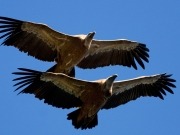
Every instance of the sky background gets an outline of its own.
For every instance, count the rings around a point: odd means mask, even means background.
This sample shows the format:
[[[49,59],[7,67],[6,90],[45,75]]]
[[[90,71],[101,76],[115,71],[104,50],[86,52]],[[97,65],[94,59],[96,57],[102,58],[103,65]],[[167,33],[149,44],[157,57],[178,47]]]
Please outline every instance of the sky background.
[[[100,68],[93,70],[85,70],[76,68],[76,78],[81,79],[92,80],[105,78],[113,74],[119,75],[116,80],[129,79],[140,76],[162,73],[166,73],[173,74],[172,78],[177,80],[176,84],[177,88],[173,89],[174,95],[168,93],[164,101],[157,98],[141,98],[110,110],[101,110],[99,113],[99,123],[97,127],[89,130],[77,130],[71,125],[71,121],[66,120],[66,115],[75,109],[65,110],[52,107],[35,98],[34,95],[22,94],[17,96],[17,92],[13,92],[14,90],[12,79],[16,77],[12,74],[19,67],[29,68],[44,71],[50,68],[55,63],[48,63],[37,60],[19,51],[15,47],[0,46],[1,79],[0,84],[0,135],[58,135],[62,134],[69,135],[107,135],[111,134],[116,135],[170,135],[180,135],[180,86],[179,82],[180,78],[179,74],[180,64],[180,34],[180,0],[153,0],[149,1],[141,0],[98,0],[93,0],[86,2],[83,0],[55,0],[51,1],[47,0],[34,0],[28,1],[20,0],[16,1],[8,0],[1,0],[0,5],[0,16],[5,16],[27,21],[31,21],[35,22],[44,23],[56,30],[69,34],[86,34],[92,31],[96,31],[95,39],[118,39],[123,38],[140,42],[145,43],[150,50],[150,62],[145,64],[146,69],[144,71],[139,65],[137,70],[130,68],[119,66],[111,66],[104,68]],[[0,43],[4,42],[0,39]]]

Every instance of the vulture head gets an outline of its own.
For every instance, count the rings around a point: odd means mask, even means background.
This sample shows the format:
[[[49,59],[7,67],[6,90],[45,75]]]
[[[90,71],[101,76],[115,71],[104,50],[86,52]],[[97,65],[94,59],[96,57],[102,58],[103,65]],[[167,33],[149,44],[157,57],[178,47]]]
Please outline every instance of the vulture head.
[[[107,78],[104,83],[103,87],[103,91],[106,98],[107,98],[111,97],[112,93],[112,89],[114,80],[116,79],[117,75],[115,75],[117,74],[113,75]]]
[[[87,48],[90,48],[91,43],[95,34],[95,32],[92,32],[88,33],[84,40],[85,41],[84,44]]]

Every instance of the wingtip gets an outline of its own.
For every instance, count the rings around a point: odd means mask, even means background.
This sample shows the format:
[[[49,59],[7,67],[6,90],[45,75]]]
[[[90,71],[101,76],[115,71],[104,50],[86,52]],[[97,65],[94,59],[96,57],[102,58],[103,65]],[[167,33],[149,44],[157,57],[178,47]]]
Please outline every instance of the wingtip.
[[[15,74],[15,75],[19,73],[17,72],[13,72],[10,74]],[[21,68],[16,68],[19,70],[21,70]]]
[[[11,22],[23,22],[21,20],[10,18],[11,17],[0,16],[0,20],[3,20]]]
[[[146,44],[142,43],[139,43],[140,46],[143,47],[144,50],[148,52],[150,51],[149,48],[147,48]]]
[[[162,100],[164,100],[164,99],[163,95],[161,98],[160,96],[158,97]]]
[[[145,71],[145,67],[144,63],[139,63],[139,64]]]

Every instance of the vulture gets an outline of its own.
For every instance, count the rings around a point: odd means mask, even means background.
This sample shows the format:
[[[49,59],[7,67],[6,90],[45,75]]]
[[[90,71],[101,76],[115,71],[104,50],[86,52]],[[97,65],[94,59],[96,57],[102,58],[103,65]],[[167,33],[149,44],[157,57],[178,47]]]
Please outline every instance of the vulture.
[[[72,121],[73,126],[78,129],[89,129],[94,127],[98,125],[98,112],[102,109],[109,109],[117,107],[126,103],[130,101],[135,100],[140,97],[147,97],[145,96],[154,97],[159,97],[160,99],[164,99],[162,95],[166,95],[166,92],[173,94],[172,88],[177,87],[173,84],[176,80],[171,78],[171,74],[159,74],[148,76],[144,76],[128,80],[116,81],[115,80],[117,76],[116,74],[104,79],[93,81],[80,80],[62,73],[42,72],[23,68],[19,68],[20,72],[14,72],[15,75],[21,75],[13,80],[18,82],[14,85],[19,87],[15,90],[19,90],[21,87],[26,86],[26,87],[18,93],[25,93],[34,94],[36,98],[37,98],[52,106],[64,109],[64,108],[68,109],[71,108],[76,107],[77,109],[67,115],[67,119]],[[43,87],[39,89],[33,89],[30,84],[35,82],[39,80],[43,81],[48,82],[55,86],[54,89],[44,89]]]
[[[63,73],[73,77],[75,76],[74,65],[84,69],[102,67],[112,65],[120,65],[130,67],[137,69],[136,61],[144,70],[145,67],[143,61],[148,62],[149,54],[148,55],[149,50],[145,44],[134,41],[124,39],[110,40],[97,40],[93,39],[95,32],[91,32],[86,35],[81,34],[79,35],[70,35],[58,32],[52,29],[44,24],[36,23],[9,18],[0,16],[0,39],[4,39],[1,45],[9,46],[13,46],[17,48],[21,51],[26,53],[29,55],[34,57],[39,60],[51,62],[55,61],[56,65],[46,71],[48,72]]]

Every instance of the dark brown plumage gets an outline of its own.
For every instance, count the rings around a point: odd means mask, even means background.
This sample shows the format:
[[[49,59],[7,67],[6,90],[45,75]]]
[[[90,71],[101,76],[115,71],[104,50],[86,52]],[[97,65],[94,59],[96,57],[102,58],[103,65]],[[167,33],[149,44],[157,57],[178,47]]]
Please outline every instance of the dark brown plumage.
[[[166,91],[172,93],[171,87],[173,88],[177,87],[172,83],[176,81],[170,77],[172,75],[163,74],[159,74],[151,76],[145,76],[123,81],[119,81],[113,82],[118,75],[114,75],[105,79],[95,81],[91,81],[79,80],[68,76],[64,74],[60,73],[41,72],[28,69],[20,68],[21,72],[15,72],[12,74],[20,75],[22,76],[13,80],[19,82],[14,85],[19,87],[15,90],[17,90],[26,85],[27,87],[19,93],[27,93],[34,94],[36,98],[44,99],[44,102],[56,107],[63,108],[67,108],[78,107],[78,109],[68,114],[68,120],[72,120],[72,124],[73,124],[75,128],[79,128],[84,129],[91,128],[95,127],[98,123],[98,119],[97,114],[100,109],[108,109],[113,108],[126,103],[130,101],[134,100],[142,96],[149,96],[158,97],[163,99],[163,95],[166,95]],[[52,86],[53,84],[54,89],[32,89],[28,86],[32,83],[38,82],[40,80],[45,82],[49,82]]]
[[[93,39],[95,32],[90,33],[87,35],[69,35],[55,31],[47,26],[47,25],[18,20],[6,17],[0,17],[0,32],[1,34],[0,39],[5,38],[2,44],[8,46],[13,46],[26,53],[40,60],[47,61],[56,61],[57,65],[54,72],[59,73],[59,72],[63,73],[68,74],[72,69],[76,65],[81,68],[94,68],[106,66],[111,65],[122,65],[124,66],[137,68],[135,61],[137,61],[139,65],[143,68],[145,68],[143,61],[148,62],[148,57],[149,57],[148,53],[149,49],[147,48],[145,44],[140,43],[124,39],[112,40],[95,40]]]
[[[137,61],[142,68],[145,68],[143,61],[148,62],[148,49],[144,44],[133,41],[123,39],[117,40],[95,40],[93,39],[95,32],[90,33],[87,35],[69,35],[55,31],[47,26],[48,25],[34,23],[10,18],[6,17],[0,17],[0,39],[4,38],[4,42],[1,44],[8,46],[13,46],[17,48],[21,51],[26,53],[31,56],[35,57],[37,59],[45,61],[56,61],[56,64],[54,66],[47,70],[47,72],[62,73],[66,74],[72,77],[76,76],[74,66],[78,65],[77,66],[81,68],[94,68],[106,66],[111,65],[122,65],[124,66],[137,68],[135,61]],[[29,90],[30,93],[39,89],[46,91],[48,89],[55,89],[53,85],[48,82],[44,82],[39,80],[28,86],[32,89]]]

